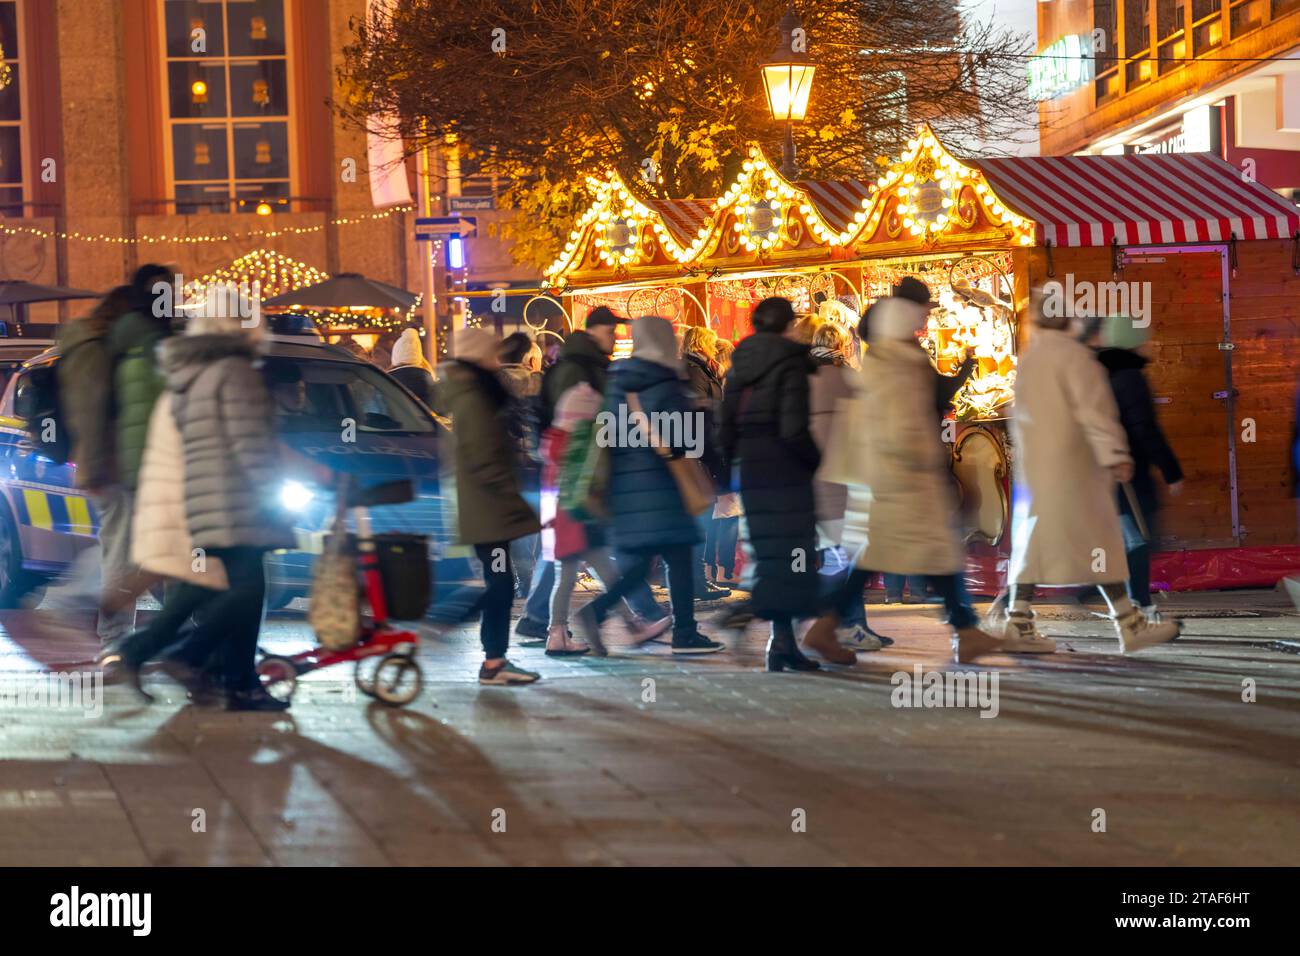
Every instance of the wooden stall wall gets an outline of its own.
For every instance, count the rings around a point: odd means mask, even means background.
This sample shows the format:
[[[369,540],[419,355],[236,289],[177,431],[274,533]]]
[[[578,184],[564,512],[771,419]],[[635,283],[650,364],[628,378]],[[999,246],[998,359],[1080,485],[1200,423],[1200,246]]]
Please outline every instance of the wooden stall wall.
[[[1173,255],[1130,247],[1131,260],[1117,277],[1112,276],[1112,253],[1104,248],[1054,250],[1052,257],[1056,280],[1150,282],[1153,346],[1148,373],[1161,422],[1187,473],[1185,495],[1166,499],[1160,525],[1163,548],[1296,545],[1297,537],[1296,507],[1291,488],[1291,460],[1300,359],[1300,281],[1292,267],[1293,244],[1288,240],[1238,242],[1235,274],[1227,279],[1232,351],[1223,351],[1222,264],[1216,252]],[[1046,250],[1035,249],[1028,253],[1023,292],[1048,280]],[[1236,455],[1239,539],[1232,533],[1229,432]],[[1236,400],[1230,424],[1223,394],[1228,387],[1225,358],[1229,356]],[[1021,323],[1027,341],[1033,330]]]
[[[1287,239],[1238,243],[1236,277],[1231,279],[1229,303],[1233,344],[1232,359],[1234,385],[1238,392],[1235,417],[1240,516],[1244,546],[1297,545],[1296,503],[1292,491],[1291,459],[1295,425],[1297,384],[1300,374],[1300,280],[1292,266],[1293,243]]]

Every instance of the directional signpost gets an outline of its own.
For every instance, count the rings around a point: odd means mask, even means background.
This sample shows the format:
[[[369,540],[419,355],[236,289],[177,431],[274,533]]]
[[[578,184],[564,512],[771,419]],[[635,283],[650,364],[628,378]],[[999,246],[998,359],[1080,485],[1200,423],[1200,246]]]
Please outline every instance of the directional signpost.
[[[430,241],[440,238],[455,236],[463,239],[475,236],[477,229],[477,217],[457,216],[443,217],[423,217],[415,219],[415,240],[420,241]]]

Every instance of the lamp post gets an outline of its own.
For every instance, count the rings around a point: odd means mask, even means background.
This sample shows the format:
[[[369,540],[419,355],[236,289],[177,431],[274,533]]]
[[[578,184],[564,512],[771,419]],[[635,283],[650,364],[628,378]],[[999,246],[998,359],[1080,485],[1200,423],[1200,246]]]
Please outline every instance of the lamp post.
[[[763,83],[769,109],[774,120],[785,123],[785,139],[780,173],[788,180],[794,181],[799,176],[791,125],[793,121],[802,121],[805,117],[815,68],[806,51],[806,39],[798,14],[791,7],[778,25],[779,37],[776,48],[762,64]]]

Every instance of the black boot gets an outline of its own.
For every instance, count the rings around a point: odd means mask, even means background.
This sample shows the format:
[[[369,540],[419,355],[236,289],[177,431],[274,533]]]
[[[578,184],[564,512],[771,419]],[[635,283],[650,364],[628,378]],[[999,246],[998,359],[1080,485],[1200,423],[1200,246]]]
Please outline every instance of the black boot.
[[[797,645],[792,625],[789,621],[781,622],[774,621],[771,626],[771,634],[766,651],[766,669],[770,672],[780,672],[788,668],[797,671],[809,671],[818,670],[820,665],[802,654]]]
[[[103,670],[105,685],[122,684],[130,687],[145,704],[154,703],[154,697],[143,688],[141,667],[125,652],[122,641],[105,648],[97,658],[97,662]]]
[[[226,711],[249,711],[274,712],[287,710],[291,703],[286,700],[280,700],[271,696],[261,686],[257,685],[244,690],[230,692],[227,696]]]

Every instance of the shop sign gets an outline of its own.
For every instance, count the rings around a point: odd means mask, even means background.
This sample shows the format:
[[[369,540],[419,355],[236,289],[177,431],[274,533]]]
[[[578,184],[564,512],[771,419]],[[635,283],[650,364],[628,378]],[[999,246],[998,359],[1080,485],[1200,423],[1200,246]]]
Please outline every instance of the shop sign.
[[[1091,82],[1095,74],[1094,45],[1092,35],[1068,35],[1059,39],[1040,52],[1028,65],[1027,74],[1030,98],[1040,101],[1051,99]]]

